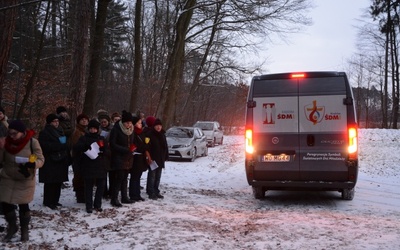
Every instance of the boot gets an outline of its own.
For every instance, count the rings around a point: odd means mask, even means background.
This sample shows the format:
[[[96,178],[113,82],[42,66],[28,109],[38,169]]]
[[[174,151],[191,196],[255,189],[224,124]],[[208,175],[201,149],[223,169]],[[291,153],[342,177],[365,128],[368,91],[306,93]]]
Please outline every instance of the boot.
[[[24,242],[28,241],[29,239],[29,223],[31,218],[30,211],[27,211],[27,212],[19,214],[20,223],[21,231],[21,241]]]
[[[16,223],[16,215],[15,210],[12,210],[12,211],[5,214],[5,218],[8,224],[7,228],[6,235],[3,240],[5,242],[9,242],[16,233],[18,230]]]
[[[127,185],[125,185],[123,184],[121,188],[121,203],[128,204],[134,203],[134,201],[129,199],[128,194],[128,190]]]
[[[111,190],[111,199],[110,204],[114,207],[122,207],[122,205],[118,199],[118,191],[119,193],[118,189],[115,188],[117,187],[113,187]]]

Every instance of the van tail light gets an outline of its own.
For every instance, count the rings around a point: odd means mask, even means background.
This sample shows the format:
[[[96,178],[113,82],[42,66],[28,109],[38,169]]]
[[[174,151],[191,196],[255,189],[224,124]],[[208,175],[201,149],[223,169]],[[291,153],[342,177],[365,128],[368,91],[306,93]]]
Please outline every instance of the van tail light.
[[[253,154],[254,150],[253,146],[253,142],[252,137],[253,137],[253,133],[251,129],[246,129],[245,136],[245,147],[246,153],[251,154]]]
[[[357,128],[352,127],[348,129],[348,141],[349,139],[348,148],[349,160],[357,160],[358,156],[358,141]]]

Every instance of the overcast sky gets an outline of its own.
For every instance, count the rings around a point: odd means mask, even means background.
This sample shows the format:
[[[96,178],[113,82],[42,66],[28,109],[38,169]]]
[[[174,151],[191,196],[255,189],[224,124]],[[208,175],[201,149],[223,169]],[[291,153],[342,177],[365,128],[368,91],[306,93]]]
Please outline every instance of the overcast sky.
[[[355,26],[360,26],[361,22],[356,19],[361,19],[363,12],[370,4],[371,0],[314,0],[315,8],[309,12],[313,22],[312,26],[307,26],[301,34],[293,34],[288,37],[288,43],[281,42],[272,46],[269,43],[269,48],[266,54],[268,62],[266,73],[274,73],[296,71],[319,71],[328,70],[339,71],[344,69],[346,60],[350,58],[356,51],[356,46],[357,30]]]

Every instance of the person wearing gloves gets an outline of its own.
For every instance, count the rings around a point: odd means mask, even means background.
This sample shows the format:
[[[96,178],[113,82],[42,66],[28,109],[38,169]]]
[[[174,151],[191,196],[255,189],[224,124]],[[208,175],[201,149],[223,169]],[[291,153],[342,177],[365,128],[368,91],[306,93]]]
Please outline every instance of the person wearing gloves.
[[[99,212],[102,212],[102,199],[104,191],[107,171],[106,170],[104,155],[107,145],[105,142],[105,138],[99,134],[100,123],[94,119],[88,123],[88,131],[85,135],[80,137],[77,143],[73,147],[74,156],[79,157],[80,172],[84,180],[85,198],[86,209],[87,213],[92,213],[93,209]],[[85,152],[92,149],[91,144],[92,146],[95,142],[99,147],[99,152],[97,157],[93,159],[86,155]],[[93,203],[93,190],[94,186],[97,186],[94,199]]]
[[[133,160],[133,153],[136,148],[134,143],[134,139],[133,130],[134,132],[133,123],[134,119],[131,113],[124,110],[122,113],[122,117],[120,121],[116,123],[110,133],[109,137],[109,141],[111,152],[111,167],[113,174],[109,177],[114,179],[111,182],[111,205],[115,207],[120,207],[122,206],[121,202],[123,203],[131,203],[135,202],[129,199],[127,190],[128,188],[127,179],[129,174],[129,170],[132,168]],[[120,190],[121,192],[121,201],[119,203],[118,196]]]
[[[59,125],[58,115],[54,114],[49,114],[46,118],[46,124],[43,130],[39,134],[39,142],[46,160],[42,168],[39,169],[39,182],[44,183],[43,204],[53,210],[57,208],[57,206],[62,206],[59,202],[62,184],[68,180],[68,168],[71,163],[71,159],[68,145],[63,130]]]
[[[14,120],[9,125],[4,149],[0,149],[0,162],[4,164],[0,174],[0,199],[6,220],[8,224],[6,234],[2,241],[9,242],[18,230],[16,222],[17,222],[15,207],[16,203],[18,206],[20,227],[21,231],[21,241],[29,241],[29,224],[31,217],[29,203],[33,200],[35,191],[36,181],[36,169],[41,168],[44,162],[44,157],[39,143],[37,139],[33,138],[34,130],[27,130],[22,121],[18,120]]]
[[[130,172],[129,191],[129,195],[131,200],[135,201],[144,201],[144,198],[141,197],[141,191],[140,180],[143,172],[146,171],[149,167],[146,161],[146,157],[149,158],[150,156],[147,145],[145,142],[145,134],[143,131],[143,124],[142,120],[138,117],[133,117],[134,129],[134,143],[137,147],[134,155],[133,166]]]

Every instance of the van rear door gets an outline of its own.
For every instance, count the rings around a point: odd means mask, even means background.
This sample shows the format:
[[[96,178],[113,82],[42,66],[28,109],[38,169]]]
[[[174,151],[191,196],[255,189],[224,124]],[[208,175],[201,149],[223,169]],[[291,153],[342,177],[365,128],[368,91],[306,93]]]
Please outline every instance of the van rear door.
[[[299,167],[300,158],[296,156],[300,150],[299,141],[299,117],[298,112],[299,108],[298,87],[298,79],[263,79],[259,81],[254,81],[252,92],[253,100],[256,104],[255,107],[248,110],[247,119],[252,120],[253,144],[257,151],[253,171],[253,177],[255,181],[300,180]]]
[[[347,107],[344,102],[346,98],[346,79],[343,74],[338,76],[318,76],[311,78],[307,77],[299,79],[299,109],[298,113],[299,123],[300,145],[299,158],[300,180],[305,181],[344,181],[348,180],[348,168],[346,165],[348,139],[347,128]]]

